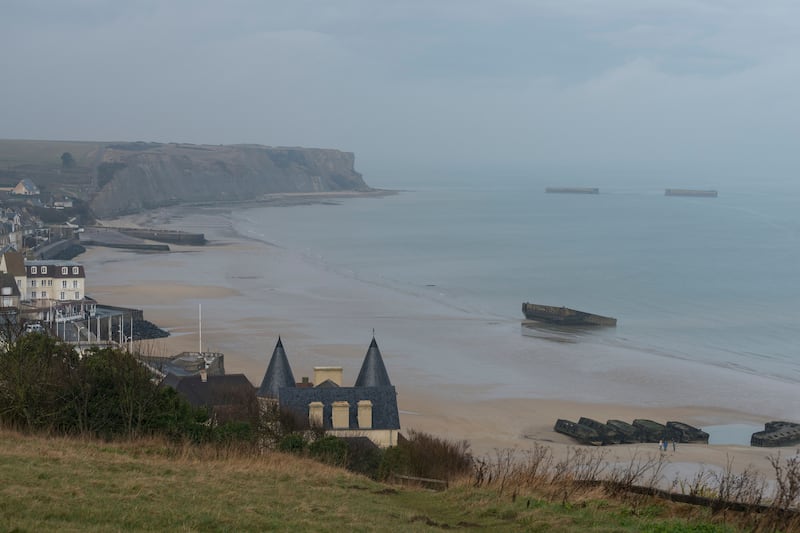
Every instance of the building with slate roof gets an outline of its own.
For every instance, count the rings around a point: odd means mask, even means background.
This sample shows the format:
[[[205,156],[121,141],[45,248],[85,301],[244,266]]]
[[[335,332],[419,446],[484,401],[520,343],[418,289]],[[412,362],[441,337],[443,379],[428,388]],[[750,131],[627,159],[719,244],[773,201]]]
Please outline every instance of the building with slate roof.
[[[373,337],[354,386],[343,386],[343,367],[314,367],[314,387],[297,386],[281,340],[277,343],[258,393],[258,397],[277,401],[281,407],[291,411],[308,421],[310,425],[324,428],[328,434],[342,437],[365,436],[380,447],[396,446],[400,428],[396,389],[391,383],[376,341]]]
[[[233,420],[240,421],[252,420],[258,414],[258,402],[255,396],[255,389],[244,374],[208,375],[204,370],[198,374],[182,376],[169,373],[161,382],[160,387],[170,387],[174,389],[193,406],[206,408],[218,422],[225,422]]]

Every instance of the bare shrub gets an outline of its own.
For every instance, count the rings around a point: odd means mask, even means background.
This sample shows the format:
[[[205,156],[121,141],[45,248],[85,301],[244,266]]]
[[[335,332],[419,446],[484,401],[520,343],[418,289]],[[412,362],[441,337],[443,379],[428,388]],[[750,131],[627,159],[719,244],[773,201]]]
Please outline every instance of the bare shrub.
[[[607,452],[602,450],[568,447],[564,458],[555,463],[552,470],[551,484],[554,490],[551,495],[551,500],[560,495],[563,505],[567,504],[574,494],[581,488],[601,481],[601,476],[607,466],[606,458]]]
[[[775,479],[774,492],[767,511],[759,522],[756,531],[795,531],[800,530],[800,518],[797,507],[800,502],[800,452],[796,451],[794,456],[782,460],[780,453],[774,456],[770,456],[768,459],[774,471]]]
[[[709,498],[714,496],[715,492],[711,486],[712,480],[712,473],[708,471],[703,467],[695,473],[691,480],[687,480],[676,475],[671,485],[673,492],[677,492],[676,489],[679,489],[680,494],[695,497],[700,497]]]
[[[761,504],[766,487],[766,481],[751,466],[739,473],[735,473],[733,469],[734,460],[728,455],[726,465],[722,472],[713,473],[709,476],[716,484],[714,488],[716,494],[712,507],[715,511],[724,510],[732,503],[739,503],[752,506]]]
[[[394,450],[387,455],[382,475],[397,474],[436,479],[450,481],[459,477],[468,475],[473,472],[473,459],[468,441],[452,441],[434,436],[421,431],[409,430],[406,438],[400,440]]]
[[[535,443],[533,448],[523,451],[523,458],[516,466],[514,473],[515,482],[521,487],[528,488],[540,487],[546,481],[553,464],[553,458],[552,451],[550,447]]]
[[[645,455],[636,450],[627,462],[615,464],[611,469],[607,478],[609,489],[612,493],[618,493],[629,492],[633,487],[642,485],[650,472],[657,467],[660,458],[649,454]]]

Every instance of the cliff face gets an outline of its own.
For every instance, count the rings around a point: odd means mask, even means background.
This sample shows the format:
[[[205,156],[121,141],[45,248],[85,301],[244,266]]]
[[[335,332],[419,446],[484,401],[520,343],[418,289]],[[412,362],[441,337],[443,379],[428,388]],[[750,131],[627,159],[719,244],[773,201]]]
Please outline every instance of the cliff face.
[[[204,145],[127,143],[105,145],[99,158],[101,163],[97,168],[97,190],[90,202],[91,209],[102,218],[182,202],[249,200],[271,193],[347,191],[369,190],[361,175],[354,170],[354,154],[327,149],[291,148],[276,148],[254,145],[209,146]]]

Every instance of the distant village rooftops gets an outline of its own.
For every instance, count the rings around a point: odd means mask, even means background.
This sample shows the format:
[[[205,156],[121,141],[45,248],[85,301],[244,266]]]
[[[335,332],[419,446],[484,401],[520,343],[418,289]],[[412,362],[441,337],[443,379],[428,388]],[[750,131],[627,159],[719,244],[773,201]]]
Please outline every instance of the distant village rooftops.
[[[6,251],[0,259],[0,270],[16,276],[25,276],[26,274],[24,257],[22,253],[14,251]]]
[[[81,264],[73,261],[67,260],[29,260],[25,259],[24,261],[25,265],[39,266],[43,265],[48,266],[82,266]]]
[[[177,376],[173,374],[168,374],[161,383],[160,387],[172,387],[194,407],[203,407],[211,411],[218,420],[223,422],[227,420],[240,420],[248,415],[250,407],[254,408],[256,404],[254,387],[244,374],[212,375],[202,373],[186,376]]]
[[[31,196],[40,194],[40,190],[30,178],[24,178],[11,190],[12,194]]]

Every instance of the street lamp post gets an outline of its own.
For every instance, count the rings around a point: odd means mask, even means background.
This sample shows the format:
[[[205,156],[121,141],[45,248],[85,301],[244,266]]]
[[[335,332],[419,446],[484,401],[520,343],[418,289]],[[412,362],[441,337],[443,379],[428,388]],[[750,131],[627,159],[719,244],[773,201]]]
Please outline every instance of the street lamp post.
[[[79,351],[80,351],[82,337],[81,336],[81,331],[87,329],[84,327],[73,323],[73,326],[76,328],[77,332],[77,343]],[[87,335],[87,339],[88,341],[88,337]]]

